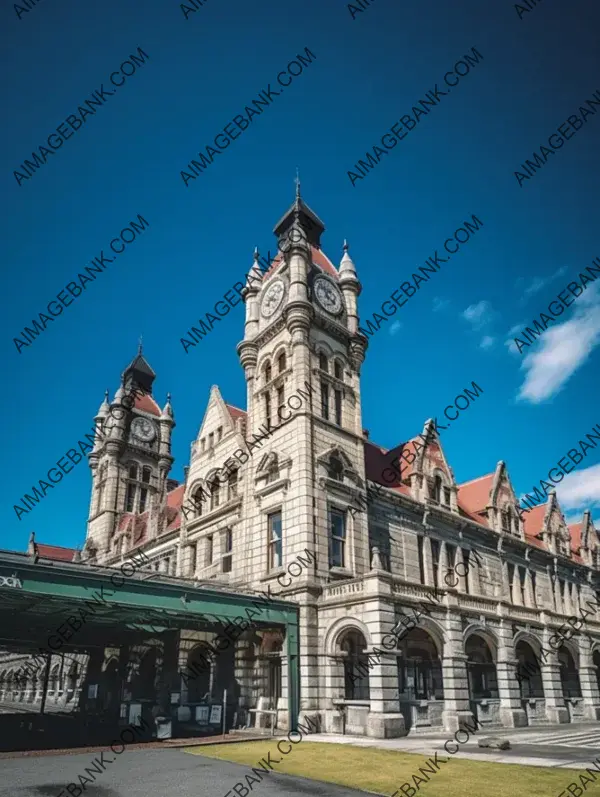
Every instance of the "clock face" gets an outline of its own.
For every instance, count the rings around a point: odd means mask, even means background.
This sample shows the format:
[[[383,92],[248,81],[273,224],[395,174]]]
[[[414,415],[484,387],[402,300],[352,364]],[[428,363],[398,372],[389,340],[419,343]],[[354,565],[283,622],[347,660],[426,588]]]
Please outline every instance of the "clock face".
[[[270,317],[280,308],[285,292],[285,285],[281,279],[277,279],[270,284],[263,295],[261,306],[261,313],[266,318]]]
[[[150,442],[156,437],[156,430],[154,425],[152,422],[145,418],[138,417],[133,420],[131,428],[132,434],[137,438],[145,442]]]
[[[317,300],[323,309],[332,314],[336,315],[340,313],[343,306],[342,297],[338,288],[329,279],[322,277],[316,277],[314,284],[314,293]]]

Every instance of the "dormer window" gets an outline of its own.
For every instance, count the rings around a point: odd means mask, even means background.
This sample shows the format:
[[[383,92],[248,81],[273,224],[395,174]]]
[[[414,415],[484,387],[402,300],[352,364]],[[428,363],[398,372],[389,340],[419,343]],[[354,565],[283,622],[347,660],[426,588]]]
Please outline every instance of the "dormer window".
[[[444,503],[447,507],[450,507],[451,503],[451,491],[449,487],[444,487],[443,489]]]
[[[340,482],[343,482],[344,478],[344,467],[342,461],[336,456],[332,456],[329,461],[328,468],[328,477],[333,480]]]
[[[502,510],[501,515],[501,519],[502,531],[506,533],[510,533],[511,523],[511,518],[509,510]]]
[[[441,502],[442,480],[441,476],[438,474],[436,474],[433,481],[431,498],[438,504]]]

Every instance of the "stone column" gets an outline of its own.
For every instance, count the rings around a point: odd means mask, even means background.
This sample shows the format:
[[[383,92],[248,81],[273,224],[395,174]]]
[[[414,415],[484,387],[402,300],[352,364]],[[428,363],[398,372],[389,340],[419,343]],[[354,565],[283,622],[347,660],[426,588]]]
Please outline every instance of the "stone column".
[[[511,602],[515,605],[522,605],[521,583],[520,580],[520,566],[515,566],[514,568],[512,581],[510,595],[511,593]]]
[[[451,583],[458,581],[455,588],[462,593],[467,593],[467,584],[466,580],[467,576],[462,549],[461,547],[457,547],[456,551],[454,573],[454,577],[450,579]]]
[[[591,643],[589,637],[580,634],[576,639],[579,649],[579,674],[582,696],[584,700],[584,718],[596,721],[600,719],[600,694],[596,674],[596,667],[593,662],[593,658],[591,648]]]
[[[543,648],[546,653],[540,657],[541,671],[545,698],[546,714],[549,722],[557,724],[569,722],[569,713],[564,700],[560,675],[560,669],[557,651],[548,643],[552,635],[551,629],[545,628],[543,634]]]
[[[423,553],[424,571],[425,585],[430,586],[434,586],[432,559],[431,539],[426,533],[423,537]]]
[[[535,602],[533,592],[533,587],[530,570],[526,568],[525,573],[525,606],[535,608]]]
[[[444,647],[442,663],[444,694],[444,709],[442,713],[442,720],[445,731],[454,732],[464,727],[466,722],[473,728],[474,722],[470,704],[467,669],[467,656],[464,652],[462,626],[460,615],[448,613],[445,621],[446,635],[446,643]]]
[[[448,570],[448,556],[446,542],[442,540],[440,547],[437,580],[440,589],[445,589],[448,588],[444,579]]]
[[[395,612],[392,604],[380,603],[376,621],[370,628],[374,647],[379,652],[373,656],[373,650],[369,650],[371,666],[369,673],[370,710],[367,720],[367,736],[377,738],[391,738],[405,735],[406,731],[403,715],[399,712],[399,704],[397,695],[398,685],[397,657],[400,651],[396,647],[392,648],[394,634],[392,630],[395,626]]]
[[[469,569],[466,575],[469,593],[473,595],[481,595],[480,568],[481,566],[472,552],[469,558]]]
[[[515,655],[511,623],[505,619],[501,619],[497,634],[499,641],[497,663],[496,662],[498,689],[500,700],[500,719],[504,727],[525,727],[528,723],[526,711],[522,706],[519,683],[516,677],[518,661]]]

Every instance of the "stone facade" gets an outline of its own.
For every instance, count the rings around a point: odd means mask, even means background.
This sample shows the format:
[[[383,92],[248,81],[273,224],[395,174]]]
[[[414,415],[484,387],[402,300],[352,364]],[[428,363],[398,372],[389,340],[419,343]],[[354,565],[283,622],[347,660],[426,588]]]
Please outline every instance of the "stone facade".
[[[298,195],[275,229],[280,253],[266,272],[257,252],[244,289],[245,329],[238,351],[247,386],[246,411],[227,404],[213,386],[181,486],[169,480],[174,415],[169,400],[162,411],[151,396],[154,374],[141,352],[125,372],[113,401],[104,400],[96,420],[105,430],[90,456],[93,483],[87,537],[81,560],[115,564],[142,549],[158,572],[273,592],[300,603],[301,715],[317,716],[324,731],[387,737],[438,727],[452,732],[475,718],[485,727],[600,720],[600,609],[597,598],[600,542],[588,512],[581,523],[567,526],[555,496],[522,517],[505,463],[500,462],[493,473],[458,486],[432,422],[426,422],[420,446],[415,438],[389,451],[373,444],[363,429],[360,376],[368,341],[358,327],[358,298],[362,289],[347,246],[337,269],[320,248],[324,225]],[[285,641],[273,632],[243,635],[228,666],[241,686],[240,707],[277,710],[280,726],[286,723]],[[179,649],[182,666],[211,634],[184,633]],[[194,703],[203,688],[209,693],[219,683],[220,660],[191,697],[182,683],[182,702]],[[562,635],[558,649],[551,640],[567,618],[585,612],[585,625]],[[431,606],[405,634],[397,634],[405,616],[424,604]],[[149,392],[129,408],[124,400],[133,384]],[[314,554],[300,572],[289,563]]]

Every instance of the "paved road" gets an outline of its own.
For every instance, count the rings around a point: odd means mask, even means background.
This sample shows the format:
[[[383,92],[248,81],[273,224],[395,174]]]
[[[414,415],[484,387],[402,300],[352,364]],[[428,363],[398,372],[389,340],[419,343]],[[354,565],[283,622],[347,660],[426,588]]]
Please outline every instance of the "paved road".
[[[180,750],[126,750],[112,763],[107,765],[102,774],[85,775],[85,767],[90,768],[94,759],[99,753],[81,755],[26,757],[0,760],[0,797],[56,797],[68,782],[79,783],[78,774],[95,778],[94,784],[87,783],[81,797],[178,797],[222,797],[248,773],[250,768],[240,765],[185,753]],[[352,797],[365,797],[365,792],[272,772],[259,784],[255,784],[253,791],[260,791],[260,797]],[[116,756],[105,753],[104,762]]]

